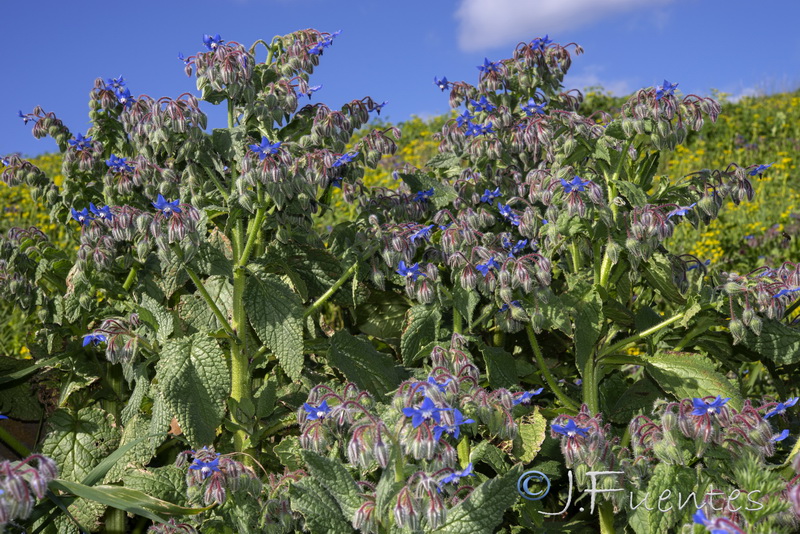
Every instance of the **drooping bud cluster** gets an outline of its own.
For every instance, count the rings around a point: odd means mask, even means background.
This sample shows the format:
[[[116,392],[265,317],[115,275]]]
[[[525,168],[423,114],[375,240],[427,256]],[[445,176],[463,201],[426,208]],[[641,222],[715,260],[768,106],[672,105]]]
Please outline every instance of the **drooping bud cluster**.
[[[58,469],[55,462],[50,458],[37,454],[35,454],[19,462],[13,462],[6,460],[0,462],[0,529],[17,520],[23,520],[28,518],[32,511],[37,499],[42,500],[48,491],[48,484],[58,476]]]
[[[34,281],[38,264],[43,258],[53,258],[57,256],[56,249],[45,234],[35,226],[25,230],[16,227],[9,229],[5,237],[0,237],[0,297],[8,301],[17,303],[24,309],[30,309],[35,303],[40,293],[38,288]]]
[[[300,480],[307,474],[302,470],[292,471],[287,470],[281,475],[269,473],[267,484],[265,488],[268,498],[263,504],[263,522],[268,532],[290,532],[296,530],[296,519],[290,507],[289,490],[291,484]]]
[[[84,337],[83,345],[106,343],[105,351],[106,357],[111,363],[122,363],[124,369],[130,368],[128,364],[135,358],[142,338],[136,333],[136,328],[139,324],[139,317],[133,313],[128,319],[122,318],[110,318],[102,321],[100,326]]]
[[[619,439],[611,436],[611,428],[610,424],[603,425],[602,414],[592,414],[584,403],[576,416],[562,415],[556,417],[551,424],[551,436],[560,440],[562,453],[565,459],[567,467],[576,469],[576,478],[579,485],[587,485],[586,471],[616,471],[618,466],[617,451]],[[605,481],[613,486],[613,481]]]
[[[192,450],[181,452],[176,460],[176,467],[184,467],[190,456],[194,459],[188,467],[186,477],[189,499],[193,501],[199,498],[201,494],[204,505],[210,505],[214,503],[224,504],[230,492],[244,491],[256,495],[261,492],[261,483],[253,469],[234,459],[216,452],[212,447],[205,446],[197,451]]]

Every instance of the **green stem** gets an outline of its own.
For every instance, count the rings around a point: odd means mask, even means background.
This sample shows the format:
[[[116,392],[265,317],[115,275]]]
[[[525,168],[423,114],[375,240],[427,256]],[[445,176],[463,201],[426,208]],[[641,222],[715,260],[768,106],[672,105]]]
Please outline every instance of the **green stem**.
[[[608,284],[611,272],[613,265],[612,261],[606,249],[606,252],[603,257],[600,269],[599,280],[598,282],[601,287],[606,288]]]
[[[137,277],[138,272],[141,267],[139,263],[134,263],[131,268],[127,277],[123,285],[123,289],[126,291],[130,290]]]
[[[544,359],[533,329],[531,325],[527,325],[526,330],[530,344],[533,350],[538,367],[548,385],[551,390],[561,402],[565,406],[574,410],[578,409],[577,404],[563,393],[549,370]]]
[[[600,525],[601,534],[615,534],[613,506],[612,502],[608,501],[605,501],[600,504],[598,509],[599,513]]]
[[[195,285],[212,312],[222,325],[224,330],[234,342],[234,344],[238,344],[239,342],[238,336],[229,323],[227,319],[220,310],[204,286],[198,275],[189,266],[184,266],[187,273]]]
[[[267,428],[264,432],[264,437],[268,437],[273,435],[280,431],[297,424],[297,421],[295,417],[292,417],[285,419],[272,426]]]
[[[260,233],[259,230],[263,222],[265,215],[265,209],[261,207],[257,209],[255,218],[251,224],[248,238],[238,263],[241,268],[246,265],[252,252],[254,246]]]
[[[18,440],[9,432],[0,425],[0,441],[6,444],[8,448],[12,450],[21,458],[25,458],[31,455],[31,451],[27,447]]]
[[[605,176],[607,185],[608,201],[610,205],[612,213],[612,220],[616,223],[618,219],[618,214],[619,208],[614,201],[617,195],[617,190],[614,184],[619,178],[622,169],[623,163],[626,159],[628,151],[633,141],[633,137],[627,141],[622,150],[617,164],[612,177]],[[607,288],[611,270],[613,265],[610,257],[608,253],[608,248],[606,247],[600,270],[600,275],[598,280],[599,286]]]
[[[228,128],[233,129],[235,125],[234,122],[234,104],[230,98],[227,101],[227,110]]]
[[[212,181],[218,190],[225,201],[226,205],[229,201],[229,194],[224,188],[222,184],[212,170],[208,168],[204,167],[206,173]]]
[[[304,319],[316,312],[356,271],[359,262],[357,260],[336,282],[305,311],[304,315]]]
[[[570,249],[572,258],[573,270],[576,274],[579,272],[581,267],[580,254],[579,247],[577,241],[573,239],[570,245]]]
[[[463,318],[459,311],[454,307],[453,310],[453,332],[460,334],[463,332]]]
[[[243,301],[246,284],[246,269],[240,266],[244,258],[243,233],[243,225],[242,220],[238,219],[235,224],[232,243],[234,256],[237,265],[233,273],[233,310],[232,327],[242,341],[231,346],[231,372],[232,384],[231,397],[240,404],[251,397],[250,374],[245,331],[247,324]],[[244,445],[247,435],[246,431],[242,429],[236,431],[234,435],[234,446],[237,451],[244,451],[246,447]],[[249,422],[236,421],[235,422],[245,425]]]
[[[624,339],[602,350],[598,356],[598,360],[616,352],[646,337],[659,331],[683,318],[686,312],[681,312],[662,322],[634,335]]]
[[[588,407],[592,414],[596,414],[600,412],[599,397],[596,362],[593,354],[590,354],[585,365],[582,379],[583,381],[583,401]]]

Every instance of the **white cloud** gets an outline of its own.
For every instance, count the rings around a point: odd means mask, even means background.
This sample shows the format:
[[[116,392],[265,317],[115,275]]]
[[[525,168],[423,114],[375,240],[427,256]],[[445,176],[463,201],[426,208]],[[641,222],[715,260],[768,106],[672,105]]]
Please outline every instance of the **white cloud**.
[[[538,36],[558,34],[595,22],[607,16],[644,7],[653,11],[657,21],[664,15],[652,9],[657,5],[669,3],[674,0],[651,0],[645,3],[640,0],[461,0],[461,4],[456,13],[456,17],[459,21],[459,47],[465,51],[474,51],[526,41]]]
[[[585,72],[574,75],[571,73],[566,76],[564,80],[564,88],[567,90],[574,89],[578,89],[582,91],[587,88],[600,86],[605,92],[609,92],[614,96],[627,96],[634,92],[635,89],[633,84],[629,80],[621,79],[614,80],[605,78],[592,71],[596,69],[588,69],[590,72]]]

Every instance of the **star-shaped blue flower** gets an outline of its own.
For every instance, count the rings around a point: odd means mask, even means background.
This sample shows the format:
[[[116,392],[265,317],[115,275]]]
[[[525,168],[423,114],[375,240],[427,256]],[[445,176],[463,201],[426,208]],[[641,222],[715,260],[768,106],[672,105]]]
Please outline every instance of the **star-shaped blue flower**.
[[[771,439],[772,442],[778,442],[782,441],[788,437],[790,433],[789,429],[784,429],[781,433],[774,435]]]
[[[269,155],[277,154],[282,143],[279,140],[274,143],[270,143],[268,139],[264,135],[260,144],[252,144],[248,146],[253,152],[259,156],[259,160],[263,160]]]
[[[685,216],[697,203],[693,203],[687,206],[680,206],[676,209],[671,211],[666,215],[668,219],[674,216]]]
[[[85,137],[79,133],[75,138],[68,141],[69,144],[74,147],[76,151],[81,151],[86,150],[91,148],[92,138],[90,137]]]
[[[75,210],[73,207],[71,211],[72,218],[78,222],[83,225],[89,225],[94,218],[90,215],[87,208],[80,211]]]
[[[440,484],[442,485],[451,483],[455,484],[459,483],[461,479],[470,476],[475,476],[473,469],[473,464],[469,463],[467,467],[461,471],[456,471],[446,476],[441,480]]]
[[[123,89],[126,84],[123,77],[121,76],[117,78],[110,78],[106,80],[105,90],[112,91],[116,92]]]
[[[181,200],[177,199],[171,202],[168,201],[159,193],[156,201],[151,204],[158,210],[166,217],[169,218],[174,213],[181,213],[182,211],[179,205],[180,201]]]
[[[656,100],[659,100],[665,96],[670,96],[674,95],[674,92],[679,83],[672,84],[665,79],[662,85],[656,87]]]
[[[432,186],[429,190],[421,191],[417,192],[414,198],[415,201],[422,202],[426,201],[431,198],[434,194],[434,189]]]
[[[563,435],[569,437],[574,437],[578,435],[585,437],[588,435],[588,429],[578,427],[574,420],[570,419],[566,425],[562,425],[552,424],[551,428],[555,433]]]
[[[106,164],[112,171],[116,173],[123,172],[133,172],[133,167],[128,163],[127,158],[117,156],[112,153],[108,160],[106,160]]]
[[[194,461],[189,467],[190,470],[199,470],[204,480],[214,472],[220,472],[219,465],[219,460],[220,454],[216,452],[217,456],[213,459],[208,461],[204,461],[197,458],[196,457]]]
[[[537,114],[545,114],[544,108],[546,103],[539,104],[532,98],[530,98],[527,103],[527,105],[522,106],[521,109],[529,116]]]
[[[439,441],[443,433],[447,433],[452,435],[457,440],[460,436],[460,425],[474,423],[475,421],[471,419],[464,419],[462,414],[458,409],[454,409],[453,416],[454,421],[452,425],[438,425],[434,427],[434,440]]]
[[[430,238],[431,232],[435,225],[431,223],[431,225],[424,227],[413,233],[410,237],[410,241],[413,243],[418,239],[426,240]]]
[[[307,96],[310,100],[313,93],[319,90],[324,86],[322,85],[319,85],[315,86],[310,86],[308,87],[308,91],[304,93],[299,93],[298,97],[299,96]]]
[[[552,40],[549,39],[549,34],[542,38],[536,38],[532,40],[530,44],[531,48],[537,48],[543,52],[548,44],[552,43]]]
[[[796,287],[792,288],[786,288],[782,289],[774,295],[773,294],[773,298],[780,298],[780,297],[789,295],[798,291],[800,291],[800,287]]]
[[[111,211],[109,206],[105,206],[101,208],[98,208],[91,202],[89,208],[96,218],[103,220],[112,220],[114,216]]]
[[[509,240],[504,238],[503,241],[503,245],[509,252],[509,257],[515,257],[516,254],[518,254],[524,250],[528,243],[528,240],[519,240],[516,244],[512,244]]]
[[[442,91],[446,90],[452,84],[446,79],[448,78],[444,77],[441,80],[436,77],[434,77],[434,85],[436,85]]]
[[[460,127],[471,124],[471,120],[474,116],[468,111],[470,110],[465,110],[462,114],[456,117],[457,126]]]
[[[359,152],[352,153],[347,153],[342,155],[333,163],[332,167],[334,168],[339,167],[351,162],[358,156]]]
[[[479,100],[470,99],[470,102],[476,111],[483,111],[490,112],[496,109],[494,105],[490,103],[484,94]]]
[[[499,68],[499,63],[490,61],[486,57],[482,65],[477,66],[478,70],[483,73],[497,72]]]
[[[83,337],[82,347],[85,347],[90,344],[98,345],[99,344],[107,341],[107,337],[103,334],[99,334],[91,333],[93,334],[88,334]]]
[[[410,266],[406,266],[405,262],[402,260],[400,260],[396,273],[406,278],[411,278],[412,281],[416,281],[420,275],[421,276],[425,277],[426,275],[420,272],[419,262]]]
[[[321,420],[325,418],[330,412],[332,408],[328,406],[327,401],[323,401],[319,406],[315,407],[308,403],[304,403],[303,406],[304,410],[308,413],[307,418],[309,420]]]
[[[576,192],[581,192],[585,191],[585,187],[591,180],[583,180],[578,176],[574,176],[572,180],[568,182],[565,179],[561,178],[561,183],[565,194],[568,194]]]
[[[423,384],[433,386],[437,388],[440,392],[445,393],[447,386],[452,380],[451,378],[447,378],[444,382],[438,382],[435,377],[429,376],[426,382],[420,384]]]
[[[519,225],[519,218],[506,203],[506,205],[498,202],[498,208],[500,213],[503,218],[509,221],[512,225],[517,226]]]
[[[486,189],[484,193],[481,197],[480,200],[491,205],[493,204],[494,199],[499,198],[501,195],[500,188],[498,187],[493,191]]]
[[[784,415],[787,409],[795,405],[799,401],[798,397],[793,397],[784,402],[780,402],[769,412],[765,415],[765,419],[777,415]]]
[[[542,393],[543,388],[537,388],[539,389],[524,392],[516,395],[512,403],[514,405],[518,405],[522,404],[525,405],[529,404],[533,397]]]
[[[433,401],[426,396],[418,408],[408,407],[403,409],[402,411],[405,416],[412,418],[412,425],[415,429],[427,420],[431,420],[438,424],[441,422],[441,412],[449,409],[436,407]]]
[[[748,175],[753,176],[759,176],[766,170],[771,167],[774,163],[775,162],[768,164],[760,164],[756,166],[748,172]]]
[[[520,302],[515,300],[511,302],[509,306],[509,303],[504,303],[499,309],[498,313],[503,313],[509,310],[510,308],[510,305],[518,308],[521,308]]]
[[[203,43],[209,51],[214,51],[224,42],[221,38],[220,34],[211,35],[205,34],[203,38]]]
[[[494,258],[490,258],[485,264],[480,264],[476,265],[476,269],[482,273],[484,277],[488,276],[490,269],[497,269],[501,266],[496,262]]]
[[[694,408],[691,415],[700,416],[712,413],[720,414],[721,408],[731,399],[729,398],[722,399],[719,395],[714,400],[709,403],[700,398],[693,398],[693,404]]]

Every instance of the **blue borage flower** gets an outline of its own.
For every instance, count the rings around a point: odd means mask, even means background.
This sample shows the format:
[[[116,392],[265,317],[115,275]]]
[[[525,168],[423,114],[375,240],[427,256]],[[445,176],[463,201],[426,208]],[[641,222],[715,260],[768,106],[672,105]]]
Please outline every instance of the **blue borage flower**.
[[[668,219],[674,216],[684,216],[698,203],[693,203],[687,206],[679,206],[678,208],[667,213],[667,219]]]
[[[421,228],[410,236],[410,242],[413,243],[418,239],[427,240],[430,238],[432,230],[436,225],[432,224]]]
[[[465,132],[465,136],[475,136],[491,134],[496,132],[492,129],[493,125],[491,121],[483,125],[468,122],[467,127]]]
[[[89,225],[94,218],[90,215],[87,208],[82,208],[84,209],[78,212],[75,208],[71,208],[71,214],[72,218],[78,222],[83,225]]]
[[[312,55],[322,55],[325,49],[331,46],[335,37],[336,37],[343,31],[339,30],[323,38],[323,40],[314,44],[309,48],[308,53]]]
[[[372,111],[376,111],[379,116],[383,107],[385,107],[388,103],[388,101],[383,101],[383,102],[379,104],[375,104],[375,105],[372,110]]]
[[[774,295],[773,294],[773,298],[779,298],[785,296],[787,296],[798,291],[800,291],[800,287],[796,287],[792,288],[786,288],[782,289]]]
[[[189,467],[189,469],[199,471],[203,480],[204,480],[213,474],[213,472],[220,472],[219,463],[220,457],[220,453],[215,453],[216,455],[212,460],[204,461],[196,457],[193,462]],[[207,447],[203,447],[203,451],[208,451]],[[197,454],[193,450],[192,454]]]
[[[435,426],[433,431],[434,439],[438,442],[441,438],[442,434],[446,432],[451,435],[454,439],[458,439],[460,436],[460,426],[466,424],[474,423],[475,421],[471,419],[465,419],[459,409],[453,409],[453,425],[444,424]]]
[[[485,58],[484,63],[476,68],[482,73],[487,74],[493,72],[498,72],[500,66],[500,62],[492,62]]]
[[[160,211],[165,217],[170,218],[173,213],[181,213],[182,211],[179,206],[180,200],[168,201],[159,193],[156,202],[152,203],[153,207]]]
[[[421,191],[417,192],[413,199],[414,201],[423,202],[433,197],[435,191],[432,186],[429,190]]]
[[[106,164],[110,170],[116,173],[125,172],[132,172],[133,168],[128,162],[127,158],[123,157],[116,156],[115,154],[111,154],[108,160],[106,160]]]
[[[474,108],[477,112],[483,111],[490,112],[496,109],[496,107],[488,101],[485,95],[478,100],[470,99],[470,103]]]
[[[516,301],[511,301],[509,306],[509,303],[505,303],[499,308],[498,313],[503,313],[509,310],[510,309],[510,305],[519,308],[521,308],[519,301],[514,300]]]
[[[406,266],[405,262],[401,259],[398,265],[397,274],[406,278],[410,278],[412,281],[416,281],[420,275],[421,276],[425,277],[426,275],[420,271],[419,263],[416,263],[410,266]]]
[[[526,104],[520,108],[529,116],[538,114],[542,115],[545,114],[544,108],[546,104],[546,102],[539,104],[531,97]]]
[[[85,137],[80,133],[73,139],[71,139],[67,142],[77,151],[81,151],[86,150],[91,148],[92,138],[90,137]]]
[[[109,221],[113,219],[114,215],[111,211],[109,206],[105,206],[101,208],[97,208],[93,203],[90,203],[89,209],[96,218],[101,220],[105,220]]]
[[[265,159],[269,155],[277,154],[282,143],[283,142],[277,141],[274,143],[270,143],[268,139],[264,135],[260,144],[254,144],[248,145],[252,152],[259,156],[260,161]]]
[[[516,406],[521,404],[525,405],[530,404],[533,397],[538,395],[542,393],[543,388],[540,388],[533,390],[515,394],[515,398],[511,403]]]
[[[469,125],[471,120],[473,117],[469,110],[465,110],[462,114],[456,117],[456,122],[458,127],[463,127]]]
[[[441,422],[441,411],[450,411],[450,408],[438,408],[431,399],[426,396],[418,408],[408,407],[402,409],[402,413],[407,417],[412,417],[412,425],[415,429],[427,420],[431,420],[438,424]]]
[[[572,180],[569,182],[562,178],[560,179],[563,189],[564,193],[567,194],[586,191],[585,190],[586,185],[592,181],[590,180],[583,180],[578,176],[574,176]]]
[[[8,419],[8,417],[4,415],[1,415],[0,413],[0,420],[4,419]],[[4,493],[1,489],[0,492],[0,494],[3,494]]]
[[[298,93],[298,96],[307,96],[310,100],[311,98],[313,93],[321,89],[322,89],[323,85],[318,85],[316,86],[309,86],[307,91],[303,93]]]
[[[672,84],[665,79],[662,85],[656,87],[656,100],[659,100],[665,96],[673,96],[678,83]]]
[[[528,240],[521,240],[514,244],[506,238],[503,238],[503,247],[509,251],[509,257],[513,258],[517,254],[518,254],[524,250],[528,243]]]
[[[496,262],[494,258],[490,258],[485,264],[479,264],[475,266],[476,270],[482,273],[484,277],[488,276],[490,269],[499,269],[500,265]]]
[[[206,34],[203,37],[203,43],[207,50],[211,51],[215,51],[220,45],[224,43],[219,33],[212,36],[212,35]]]
[[[433,386],[437,388],[439,392],[443,393],[447,390],[447,385],[454,379],[448,378],[443,382],[438,382],[434,376],[429,376],[425,382],[420,382],[421,385],[426,386]]]
[[[770,441],[775,442],[779,442],[784,440],[788,437],[790,433],[789,429],[784,429],[783,431],[778,434],[774,435],[770,440]]]
[[[83,339],[82,346],[85,347],[90,344],[99,345],[97,344],[103,343],[107,341],[107,337],[104,334],[92,333],[84,336]]]
[[[706,516],[702,508],[698,508],[692,518],[694,524],[698,524],[704,526],[712,534],[746,534],[736,524],[729,520],[721,517],[710,519]]]
[[[775,162],[768,164],[761,164],[757,165],[748,172],[749,177],[750,176],[760,176],[766,170],[771,167],[774,163]]]
[[[441,485],[453,483],[454,484],[459,484],[461,479],[466,477],[475,476],[473,469],[473,464],[470,462],[467,467],[460,471],[455,470],[441,479],[440,484]]]
[[[498,186],[494,191],[490,191],[489,189],[485,189],[484,194],[480,198],[481,202],[487,203],[491,205],[493,204],[494,199],[499,198],[502,194]]]
[[[578,427],[574,420],[571,419],[564,425],[551,424],[551,428],[553,432],[572,438],[577,436],[586,437],[588,434],[588,429]]]
[[[722,408],[731,399],[729,398],[722,399],[719,395],[712,402],[708,402],[701,398],[693,398],[693,404],[694,408],[692,411],[692,415],[698,416],[702,416],[713,413],[719,414]]]
[[[505,219],[511,224],[518,227],[520,223],[518,215],[506,204],[505,205],[498,202],[498,208],[501,216]]]
[[[531,41],[530,46],[532,48],[536,48],[543,52],[544,52],[546,46],[552,43],[552,40],[549,39],[549,34],[547,34],[542,38],[536,38]]]
[[[799,401],[798,397],[792,397],[784,402],[780,402],[769,412],[765,415],[765,419],[777,415],[784,415],[787,409],[795,405]]]
[[[450,83],[445,76],[441,80],[436,77],[434,77],[434,85],[435,85],[442,91],[446,90],[451,85],[451,81]]]
[[[344,154],[337,158],[337,160],[332,164],[332,168],[340,167],[353,161],[359,154],[359,152],[354,152],[352,153],[348,153]]]
[[[308,403],[303,403],[303,408],[307,413],[307,420],[321,420],[328,416],[331,412],[332,408],[328,406],[327,401],[324,401],[316,407]]]
[[[124,80],[123,76],[119,76],[118,78],[108,78],[106,81],[105,90],[111,91],[115,92],[120,91],[126,86],[126,82]]]
[[[20,109],[18,112],[18,117],[22,119],[23,120],[23,124],[27,124],[29,121],[33,121],[35,120],[33,116],[29,114],[24,114]]]

